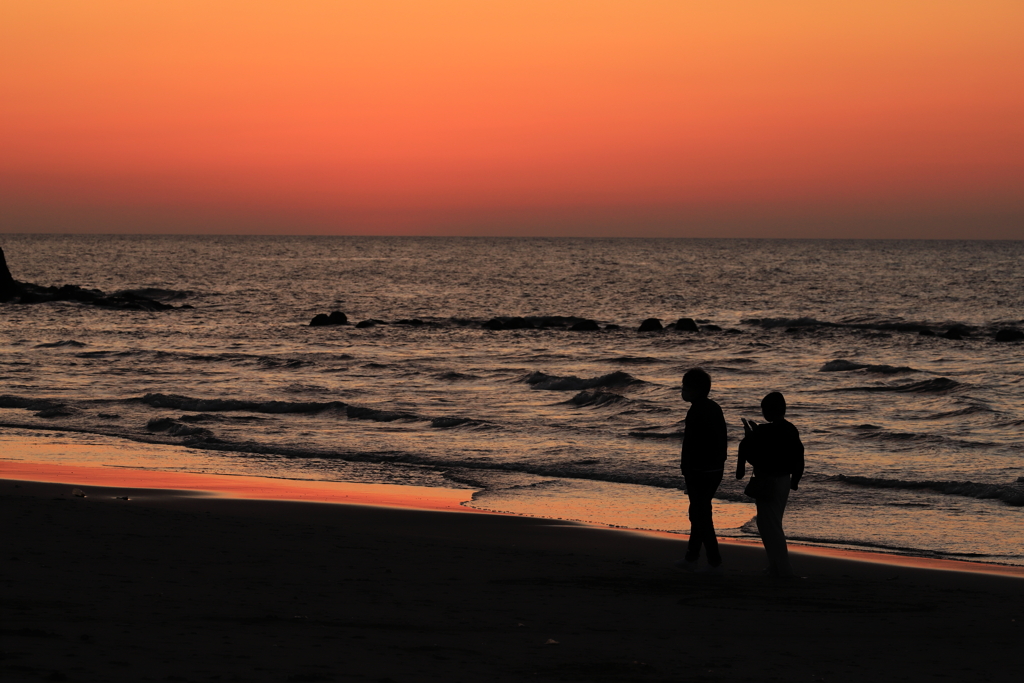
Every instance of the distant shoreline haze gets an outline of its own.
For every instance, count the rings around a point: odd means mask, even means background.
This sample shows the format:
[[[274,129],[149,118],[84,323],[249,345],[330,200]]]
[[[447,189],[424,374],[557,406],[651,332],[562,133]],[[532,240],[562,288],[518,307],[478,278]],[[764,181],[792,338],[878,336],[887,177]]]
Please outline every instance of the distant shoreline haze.
[[[85,210],[50,216],[47,212],[23,213],[7,211],[7,219],[0,228],[0,235],[135,235],[329,237],[471,237],[486,238],[647,239],[824,240],[1024,240],[1024,215],[993,218],[989,217],[895,218],[864,220],[845,218],[829,220],[764,220],[760,221],[716,220],[693,221],[684,219],[652,221],[620,219],[526,220],[514,223],[501,217],[481,221],[407,220],[374,219],[353,226],[331,221],[305,220],[301,218],[270,220],[263,218],[244,219],[168,218],[165,213],[126,216],[124,211],[100,212]]]

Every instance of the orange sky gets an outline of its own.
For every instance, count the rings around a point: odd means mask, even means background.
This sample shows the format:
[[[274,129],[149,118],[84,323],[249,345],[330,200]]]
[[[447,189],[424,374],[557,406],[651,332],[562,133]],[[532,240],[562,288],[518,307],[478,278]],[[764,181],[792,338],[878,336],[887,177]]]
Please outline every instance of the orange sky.
[[[1024,1],[844,1],[440,0],[174,2],[5,0],[0,10],[0,232],[253,232],[365,234],[490,234],[982,237],[1024,239]]]

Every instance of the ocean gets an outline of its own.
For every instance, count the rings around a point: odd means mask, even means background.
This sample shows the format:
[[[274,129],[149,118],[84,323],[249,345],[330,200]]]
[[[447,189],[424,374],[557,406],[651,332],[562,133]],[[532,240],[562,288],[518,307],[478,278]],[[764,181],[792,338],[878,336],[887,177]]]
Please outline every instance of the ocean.
[[[715,508],[721,536],[756,538],[753,505],[731,475],[743,417],[760,420],[759,401],[769,391],[783,391],[807,449],[807,474],[787,507],[785,530],[798,543],[1024,566],[1024,341],[996,341],[999,329],[1024,329],[1024,241],[920,241],[3,235],[0,242],[17,281],[135,292],[175,306],[163,311],[118,310],[74,302],[0,305],[0,458],[18,458],[13,445],[27,440],[57,444],[52,461],[272,477],[472,488],[472,508],[684,533],[688,526],[678,464],[684,405],[679,396],[680,375],[691,366],[707,369],[730,428],[730,458]],[[637,331],[649,317],[667,325],[691,317],[698,330]],[[309,326],[315,314],[345,312],[349,325]],[[598,330],[572,331],[572,323],[595,320]]]

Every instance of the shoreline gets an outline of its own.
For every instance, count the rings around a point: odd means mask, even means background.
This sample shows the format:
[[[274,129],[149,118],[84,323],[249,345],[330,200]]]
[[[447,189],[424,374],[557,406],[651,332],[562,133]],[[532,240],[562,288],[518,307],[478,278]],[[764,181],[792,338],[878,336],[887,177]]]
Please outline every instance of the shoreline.
[[[1019,577],[894,565],[851,557],[802,554],[793,562],[803,579],[782,582],[762,576],[763,551],[757,543],[724,543],[725,576],[682,574],[670,568],[682,552],[682,538],[528,517],[439,509],[205,494],[187,489],[107,487],[74,481],[40,482],[0,479],[0,513],[9,524],[0,570],[4,648],[0,676],[9,681],[69,680],[104,681],[170,680],[341,681],[357,683],[574,681],[617,682],[824,680],[833,683],[911,680],[1016,680],[1024,624],[1024,591]]]
[[[123,466],[45,463],[0,459],[0,483],[51,483],[80,488],[87,497],[90,489],[97,489],[108,497],[126,496],[130,497],[218,497],[230,500],[279,501],[379,507],[438,512],[452,512],[477,515],[495,515],[548,521],[553,523],[605,530],[682,543],[688,538],[686,534],[640,529],[484,510],[465,506],[477,489],[461,489],[404,485],[321,481],[139,469]],[[1024,567],[976,561],[926,557],[802,544],[790,541],[790,552],[796,556],[814,557],[900,567],[1024,578]],[[761,549],[760,540],[719,537],[721,545]]]

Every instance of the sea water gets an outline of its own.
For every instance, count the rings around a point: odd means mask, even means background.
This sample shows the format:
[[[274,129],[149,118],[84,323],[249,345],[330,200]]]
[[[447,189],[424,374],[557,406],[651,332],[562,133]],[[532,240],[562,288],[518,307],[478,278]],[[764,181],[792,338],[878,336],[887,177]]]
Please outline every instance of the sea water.
[[[685,369],[703,366],[713,377],[712,397],[723,406],[730,430],[730,457],[715,509],[721,535],[754,538],[753,506],[732,474],[742,417],[759,419],[759,399],[770,390],[784,392],[807,449],[807,474],[786,511],[785,529],[795,542],[1024,565],[1024,343],[995,341],[998,329],[1024,329],[1024,242],[926,241],[115,236],[5,235],[0,240],[15,279],[46,285],[74,284],[110,292],[132,290],[176,306],[160,312],[114,310],[77,303],[0,304],[0,444],[35,438],[108,447],[67,451],[68,462],[89,451],[98,463],[172,470],[473,488],[472,507],[638,528],[686,532],[688,525],[677,460],[685,410],[678,387]],[[700,331],[638,332],[641,321],[655,317],[666,325],[682,317],[694,318]],[[337,310],[373,326],[309,326],[312,316]],[[492,330],[489,319],[524,316],[534,328]],[[600,331],[569,331],[576,318],[599,322]]]

